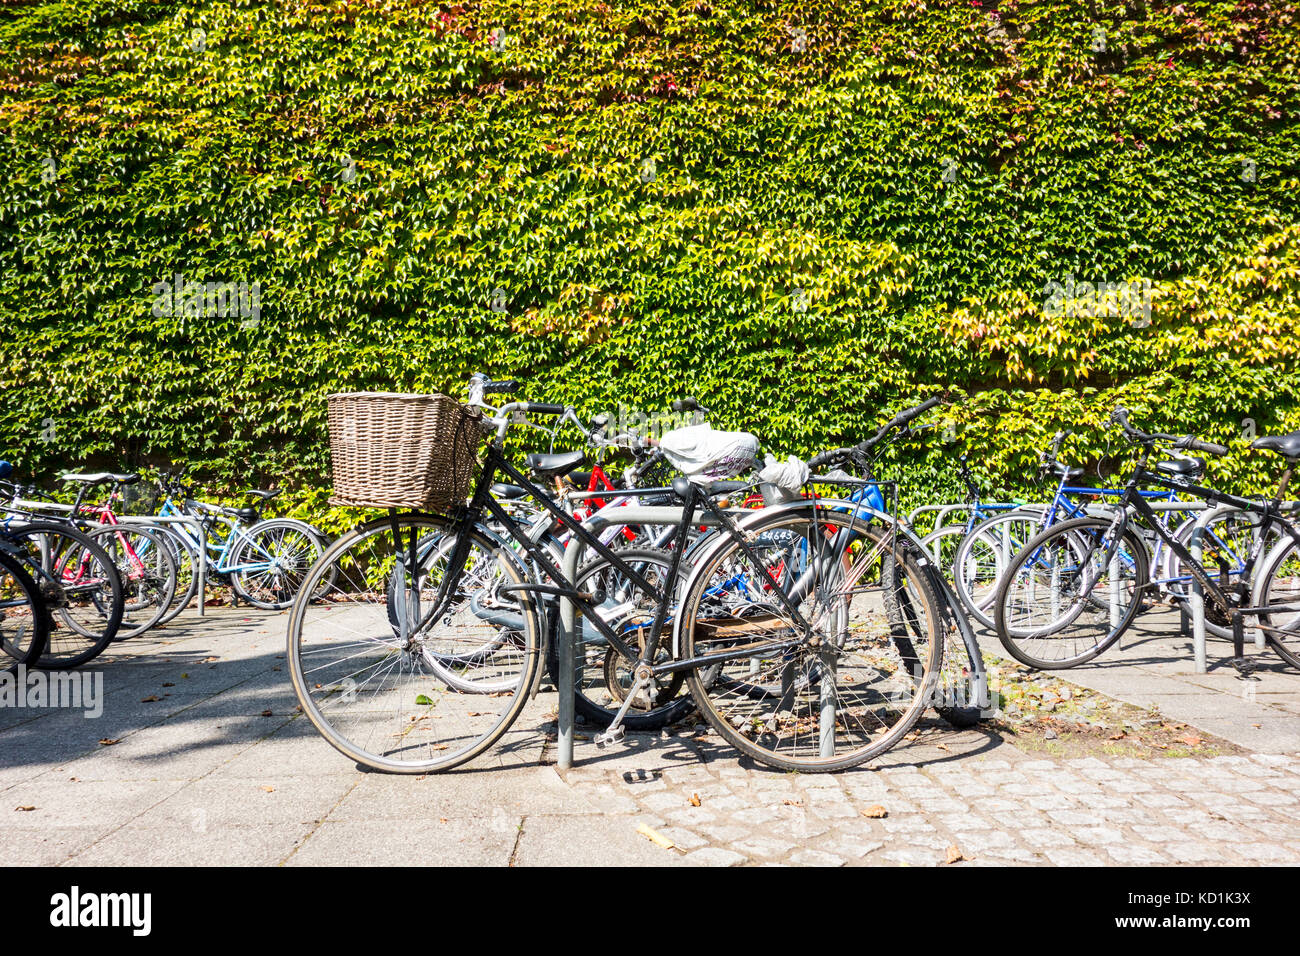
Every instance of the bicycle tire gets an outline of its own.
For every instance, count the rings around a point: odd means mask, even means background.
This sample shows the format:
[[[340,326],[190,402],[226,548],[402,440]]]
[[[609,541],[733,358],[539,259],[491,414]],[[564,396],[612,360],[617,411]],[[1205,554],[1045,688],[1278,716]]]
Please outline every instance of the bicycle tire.
[[[610,726],[625,696],[626,674],[619,670],[619,663],[629,667],[633,662],[627,662],[592,628],[588,628],[582,615],[575,615],[575,624],[578,631],[578,645],[575,649],[575,680],[574,693],[575,713],[592,725],[603,728]],[[683,719],[694,707],[693,698],[679,694],[684,688],[686,678],[678,673],[657,693],[652,708],[633,704],[624,717],[623,726],[630,731],[655,731]],[[630,547],[618,550],[618,556],[644,575],[643,565],[654,563],[667,569],[672,559],[671,551]],[[563,639],[559,632],[558,615],[552,615],[552,628],[547,657],[548,676],[557,689],[560,685],[557,641]],[[577,572],[576,581],[579,590],[592,591],[592,576],[611,565],[606,558],[596,557]],[[626,584],[620,590],[618,581],[605,578],[597,586],[609,596],[606,607],[629,603]],[[624,628],[628,619],[625,613],[616,628]],[[595,674],[595,680],[588,680],[588,672]],[[666,656],[669,650],[665,647],[660,649]],[[670,627],[671,617],[665,626]]]
[[[447,687],[430,669],[421,644],[434,628],[442,629],[437,638],[443,645],[455,640],[441,613],[402,643],[401,634],[394,635],[388,608],[389,600],[401,600],[404,613],[413,620],[426,594],[432,597],[441,582],[420,573],[418,556],[411,586],[390,597],[389,582],[393,567],[408,566],[405,540],[409,536],[411,549],[428,536],[455,533],[451,519],[433,515],[404,514],[365,523],[334,542],[311,568],[292,606],[288,631],[287,660],[294,689],[304,713],[331,746],[358,763],[384,772],[421,774],[449,770],[483,754],[510,729],[528,701],[538,676],[540,627],[530,592],[516,591],[523,621],[522,646],[505,649],[513,656],[499,666],[513,666],[517,675],[513,692],[493,695],[459,693]],[[470,529],[471,543],[489,552],[501,546],[481,525]],[[517,584],[528,583],[514,560],[502,562],[507,577]],[[329,594],[315,598],[316,585],[331,573],[334,583]],[[470,614],[460,618],[466,627],[482,627]],[[401,554],[392,537],[395,522],[403,544]],[[482,633],[467,633],[467,642],[483,644]],[[499,713],[490,713],[497,701],[506,701]]]
[[[761,559],[770,571],[773,548],[784,548],[782,581],[795,574],[800,547],[805,547],[804,560],[831,560],[823,552],[828,527],[855,530],[860,550],[826,566],[821,587],[803,602],[817,616],[817,647],[803,640],[768,659],[762,653],[793,628],[779,599],[751,600],[765,587],[761,573],[727,591],[721,584],[745,574],[739,561],[753,562],[729,536],[700,557],[688,583],[681,610],[681,656],[691,658],[730,649],[753,652],[691,671],[687,679],[698,708],[715,731],[747,757],[785,771],[832,772],[861,764],[892,748],[909,733],[931,702],[943,653],[943,619],[938,597],[924,567],[929,560],[923,549],[912,555],[909,540],[853,520],[849,514],[820,508],[802,508],[790,511],[778,510],[746,522],[743,530],[751,551],[765,538],[771,543]],[[736,646],[755,630],[776,637]],[[840,749],[841,730],[849,751]],[[827,690],[826,673],[836,675]],[[882,603],[887,626],[880,625]],[[887,600],[898,601],[892,612]]]
[[[1300,548],[1289,537],[1279,542],[1265,557],[1252,598],[1252,605],[1259,607],[1300,602]],[[1277,618],[1283,611],[1259,614],[1258,623],[1265,628],[1265,640],[1274,652],[1291,667],[1300,668],[1300,611],[1287,611],[1285,621]],[[1280,575],[1285,575],[1285,585],[1280,582]]]
[[[154,529],[118,524],[94,528],[87,533],[109,554],[121,578],[124,600],[122,622],[115,637],[117,641],[139,636],[158,624],[170,608],[177,582],[176,565],[169,548]]]
[[[0,551],[0,648],[12,663],[7,670],[14,671],[19,665],[28,666],[38,660],[45,648],[49,632],[49,614],[37,585],[18,559]]]
[[[16,542],[28,542],[36,551],[28,551],[28,564],[46,602],[51,624],[45,648],[35,663],[36,667],[70,669],[86,663],[98,656],[117,637],[125,604],[120,577],[112,559],[90,536],[70,525],[57,522],[33,522],[11,530],[8,536]],[[50,547],[50,538],[62,539],[65,543],[57,547]],[[68,565],[75,559],[78,565],[74,572]]]
[[[1049,569],[1049,575],[1082,573],[1074,565],[1087,567],[1111,522],[1100,518],[1084,517],[1054,524],[1031,539],[1011,559],[1004,573],[995,598],[995,631],[1005,650],[1015,659],[1029,667],[1042,670],[1066,669],[1091,661],[1122,636],[1143,607],[1142,595],[1150,580],[1147,551],[1131,526],[1125,528],[1122,539],[1132,558],[1133,571],[1131,597],[1118,620],[1111,610],[1112,601],[1093,597],[1101,580],[1100,575],[1082,591],[1066,591],[1066,596],[1077,594],[1070,602],[1070,610],[1049,622],[1024,634],[1014,635],[1011,618],[1019,605],[1012,592],[1025,566],[1032,560]],[[1052,638],[1074,624],[1090,609],[1096,612],[1107,611],[1105,635],[1089,643],[1084,650],[1062,658],[1047,659],[1030,652],[1024,645],[1028,641]],[[1067,566],[1057,561],[1054,549],[1062,546],[1052,542],[1066,542],[1074,552],[1073,564]],[[1058,597],[1049,597],[1049,606],[1060,601]],[[1126,562],[1115,562],[1115,567],[1126,568]],[[1026,627],[1018,626],[1014,630],[1025,631]]]
[[[306,523],[292,519],[276,518],[259,522],[243,532],[233,551],[230,561],[229,582],[235,594],[250,605],[266,610],[283,610],[292,604],[308,570],[325,550],[323,539],[318,531]],[[245,565],[261,564],[268,559],[271,565],[264,571],[250,571]],[[291,533],[297,536],[289,548],[283,546]]]

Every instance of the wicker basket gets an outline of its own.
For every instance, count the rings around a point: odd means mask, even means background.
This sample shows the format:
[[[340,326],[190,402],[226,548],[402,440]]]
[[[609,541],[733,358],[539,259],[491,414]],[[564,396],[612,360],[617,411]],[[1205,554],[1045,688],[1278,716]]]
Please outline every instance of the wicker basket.
[[[362,507],[403,508],[445,512],[454,504],[463,503],[468,495],[484,434],[481,414],[444,395],[359,392],[328,395],[328,420],[332,458],[333,492],[330,504]]]

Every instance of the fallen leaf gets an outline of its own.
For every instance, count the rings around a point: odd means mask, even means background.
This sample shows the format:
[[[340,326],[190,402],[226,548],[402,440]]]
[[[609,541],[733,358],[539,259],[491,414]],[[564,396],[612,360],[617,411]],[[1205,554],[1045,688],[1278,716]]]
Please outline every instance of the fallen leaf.
[[[888,816],[888,811],[881,805],[873,805],[861,811],[862,815],[867,818],[876,819],[884,818]]]
[[[637,828],[637,832],[664,849],[672,849],[676,846],[672,840],[656,830],[645,824],[640,824]]]
[[[958,846],[954,845],[950,845],[947,849],[946,854],[946,863],[953,864],[966,859]]]
[[[107,738],[103,738],[98,741],[100,745],[107,746],[115,745],[121,742],[121,738],[115,739]]]
[[[171,687],[175,686],[174,682],[165,682],[161,685],[164,687]]]
[[[275,788],[265,784],[262,788],[265,792],[270,793],[275,792]]]
[[[783,802],[784,805],[798,807],[803,807],[803,801],[789,799],[785,799]]]
[[[1109,736],[1108,739],[1114,741],[1125,739],[1126,735],[1121,732]]]
[[[700,807],[702,802],[700,797],[699,797],[698,793],[693,793],[689,801],[690,805],[694,807]]]
[[[261,716],[266,717],[273,716],[272,710],[268,709],[261,712]]]
[[[28,812],[37,810],[36,806],[30,805],[21,805],[15,808],[15,812]]]
[[[161,700],[162,698],[156,695],[151,695],[141,699],[141,702],[156,702]]]

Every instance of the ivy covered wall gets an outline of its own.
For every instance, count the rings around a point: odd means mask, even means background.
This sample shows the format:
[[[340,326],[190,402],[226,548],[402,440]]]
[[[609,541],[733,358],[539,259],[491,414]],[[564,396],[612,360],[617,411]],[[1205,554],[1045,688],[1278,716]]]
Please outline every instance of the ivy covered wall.
[[[1115,403],[1130,405],[1136,423],[1224,440],[1300,426],[1300,11],[1294,3],[917,0],[530,2],[80,0],[7,4],[0,12],[0,452],[38,479],[65,465],[188,464],[214,488],[278,481],[310,507],[328,481],[324,395],[340,389],[439,390],[459,395],[473,370],[524,380],[530,399],[571,402],[590,414],[622,405],[654,412],[684,393],[707,399],[719,424],[752,429],[779,455],[860,439],[886,412],[946,386],[958,397],[939,430],[897,458],[919,495],[953,488],[952,449],[966,447],[994,488],[1024,490],[1038,446],[1059,426],[1077,429],[1066,454],[1089,463],[1122,452],[1102,423]],[[1216,466],[1218,479],[1244,489],[1275,480],[1275,461],[1241,453]]]

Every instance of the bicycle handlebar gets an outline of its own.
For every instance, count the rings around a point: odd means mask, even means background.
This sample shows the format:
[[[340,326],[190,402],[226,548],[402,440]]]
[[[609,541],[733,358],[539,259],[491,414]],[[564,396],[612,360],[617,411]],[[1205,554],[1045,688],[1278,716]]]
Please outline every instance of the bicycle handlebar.
[[[903,427],[916,418],[944,402],[944,395],[936,395],[911,408],[899,413],[879,429],[876,434],[857,445],[839,448],[819,453],[807,462],[808,468],[813,469],[853,459],[860,459],[894,429]]]
[[[1175,449],[1199,451],[1217,456],[1227,455],[1231,449],[1223,445],[1202,440],[1192,435],[1181,436],[1164,433],[1147,433],[1130,424],[1128,408],[1118,407],[1112,412],[1111,421],[1119,425],[1126,437],[1131,441],[1149,446],[1158,442],[1170,442]]]
[[[676,413],[689,412],[699,412],[706,415],[710,414],[710,410],[704,406],[694,397],[690,396],[672,401],[670,405],[671,410]]]
[[[1173,444],[1175,448],[1199,451],[1218,456],[1222,456],[1228,454],[1230,450],[1227,446],[1201,440],[1191,435],[1185,435]]]
[[[550,415],[564,415],[568,407],[562,404],[531,402],[519,402],[516,407],[527,413]]]

